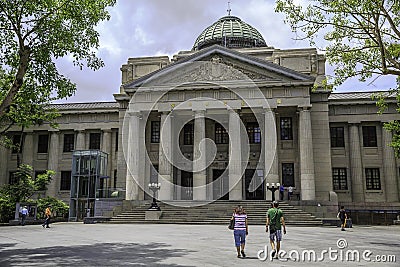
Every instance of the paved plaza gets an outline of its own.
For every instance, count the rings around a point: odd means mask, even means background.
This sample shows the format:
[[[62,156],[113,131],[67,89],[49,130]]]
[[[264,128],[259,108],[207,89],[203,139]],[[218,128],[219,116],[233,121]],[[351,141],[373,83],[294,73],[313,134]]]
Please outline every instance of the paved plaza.
[[[0,266],[188,266],[333,266],[338,266],[338,261],[344,266],[399,266],[400,258],[400,226],[356,226],[344,232],[335,227],[287,227],[287,233],[281,246],[287,253],[279,260],[270,261],[269,256],[264,262],[259,259],[265,257],[265,253],[259,253],[267,243],[267,237],[264,226],[259,225],[255,226],[250,225],[246,248],[247,258],[241,259],[236,258],[232,232],[223,225],[198,225],[112,224],[54,223],[50,229],[45,229],[38,225],[16,226],[8,226],[0,227]],[[359,261],[350,261],[357,256],[361,257]]]

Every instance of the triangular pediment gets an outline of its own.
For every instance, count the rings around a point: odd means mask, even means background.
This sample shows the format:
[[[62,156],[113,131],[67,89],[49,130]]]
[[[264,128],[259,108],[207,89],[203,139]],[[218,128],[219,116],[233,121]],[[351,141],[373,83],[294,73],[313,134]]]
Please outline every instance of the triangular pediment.
[[[169,65],[164,68],[142,77],[128,84],[124,85],[125,90],[134,89],[143,86],[147,87],[166,86],[170,85],[175,86],[179,84],[199,84],[221,82],[250,81],[268,83],[281,83],[308,82],[313,83],[314,77],[306,75],[270,62],[246,55],[239,52],[216,45],[200,51],[188,57]]]

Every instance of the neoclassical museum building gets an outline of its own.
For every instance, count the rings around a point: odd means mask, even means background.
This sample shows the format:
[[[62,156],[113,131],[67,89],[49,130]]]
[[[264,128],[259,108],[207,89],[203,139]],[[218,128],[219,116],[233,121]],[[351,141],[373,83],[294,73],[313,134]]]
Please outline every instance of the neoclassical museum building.
[[[11,133],[14,143],[22,141],[21,162],[32,165],[36,174],[48,169],[57,171],[46,193],[69,202],[71,197],[74,152],[88,150],[100,150],[107,156],[105,174],[97,182],[97,188],[117,192],[127,200],[148,200],[153,196],[148,184],[159,183],[158,200],[208,201],[220,199],[231,200],[256,200],[271,199],[271,192],[266,188],[279,184],[293,187],[294,196],[305,203],[335,201],[340,204],[365,208],[399,206],[400,177],[399,173],[400,163],[389,144],[393,135],[382,127],[385,122],[400,119],[394,98],[388,98],[389,108],[380,116],[372,96],[374,92],[336,93],[324,89],[321,85],[325,78],[325,57],[314,48],[278,49],[270,46],[255,28],[235,16],[224,16],[207,28],[195,40],[191,50],[179,52],[171,58],[164,56],[130,58],[121,67],[121,89],[114,94],[115,102],[101,102],[54,104],[61,114],[57,120],[58,128],[51,128],[48,123],[21,131],[15,127]],[[13,183],[17,164],[17,152],[0,147],[0,184]]]

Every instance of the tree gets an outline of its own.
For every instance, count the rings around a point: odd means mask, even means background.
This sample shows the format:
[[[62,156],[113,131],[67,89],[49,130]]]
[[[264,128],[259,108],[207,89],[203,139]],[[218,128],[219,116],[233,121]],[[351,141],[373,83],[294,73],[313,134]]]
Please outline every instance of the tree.
[[[36,177],[33,177],[33,170],[31,166],[23,164],[21,164],[17,171],[14,175],[14,183],[10,184],[3,185],[0,189],[0,218],[2,221],[6,221],[12,218],[16,205],[16,203],[21,202],[34,201],[30,199],[37,193],[40,199],[40,193],[47,191],[47,186],[51,181],[52,177],[56,172],[48,170],[44,174],[40,174]]]
[[[276,11],[286,14],[285,23],[289,24],[294,32],[299,34],[298,39],[308,39],[313,46],[320,41],[321,35],[328,44],[325,48],[327,61],[332,65],[336,66],[331,82],[334,87],[341,84],[349,78],[356,77],[363,82],[370,78],[376,79],[385,75],[394,75],[398,83],[392,88],[388,88],[389,94],[381,94],[377,96],[377,104],[382,113],[388,104],[383,100],[390,96],[395,98],[397,103],[396,110],[400,113],[400,4],[399,0],[310,0],[308,5],[296,5],[293,0],[276,0]],[[386,129],[392,131],[394,136],[391,145],[395,149],[396,155],[400,158],[400,124],[396,121],[385,124]]]
[[[47,121],[52,121],[58,116],[56,111],[49,108],[50,101],[70,97],[75,91],[77,86],[67,78],[58,72],[55,61],[65,56],[71,56],[75,65],[82,69],[85,65],[95,71],[105,64],[96,56],[95,51],[99,46],[99,34],[94,27],[104,20],[108,20],[110,16],[106,8],[115,4],[115,0],[0,0],[0,134],[6,134],[12,125],[17,125],[23,127],[27,127]]]

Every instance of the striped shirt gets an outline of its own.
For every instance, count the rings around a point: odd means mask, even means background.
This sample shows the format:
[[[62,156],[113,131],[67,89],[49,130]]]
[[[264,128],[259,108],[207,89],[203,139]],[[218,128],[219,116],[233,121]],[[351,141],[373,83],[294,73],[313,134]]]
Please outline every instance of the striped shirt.
[[[234,230],[246,230],[246,224],[247,214],[234,214],[235,221]]]

